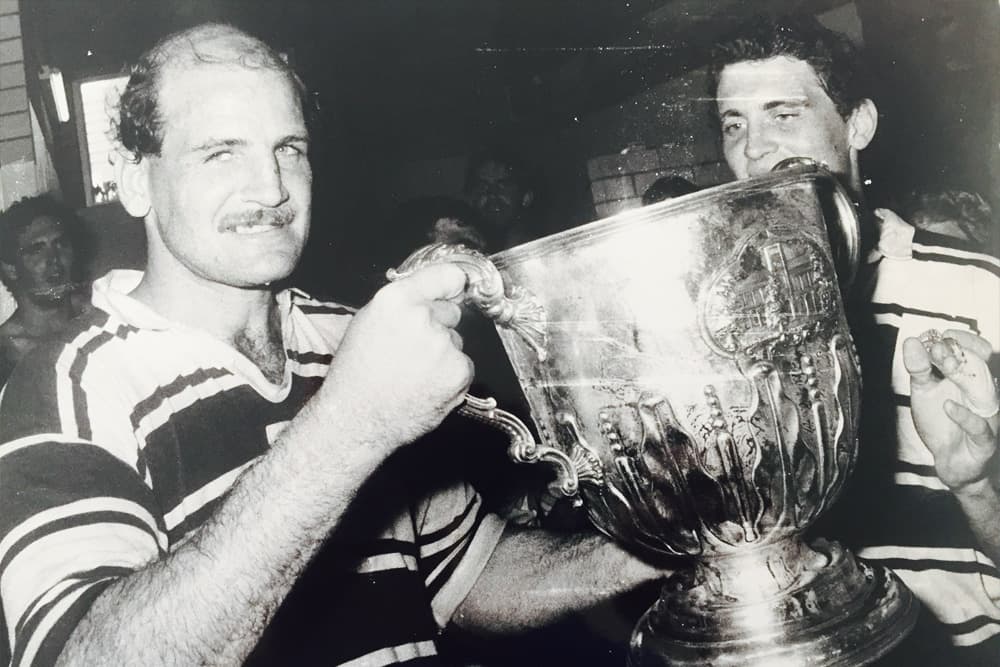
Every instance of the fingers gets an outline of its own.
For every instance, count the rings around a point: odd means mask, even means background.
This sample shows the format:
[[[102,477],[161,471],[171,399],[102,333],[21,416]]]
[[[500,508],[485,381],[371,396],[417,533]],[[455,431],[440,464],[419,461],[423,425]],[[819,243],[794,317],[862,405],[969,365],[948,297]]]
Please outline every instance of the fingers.
[[[462,312],[459,305],[450,301],[435,300],[429,304],[432,319],[447,328],[452,329],[457,326],[460,321]]]
[[[427,266],[412,273],[390,285],[415,300],[456,300],[463,294],[467,281],[467,277],[464,271],[458,265],[450,263],[442,263]]]
[[[992,347],[989,341],[977,335],[967,331],[950,329],[942,332],[941,336],[945,338],[950,338],[958,342],[962,347],[976,355],[985,361],[989,360],[992,353]]]
[[[965,350],[952,339],[944,338],[942,340],[935,342],[930,346],[929,351],[931,363],[937,367],[945,376],[951,376],[959,373],[961,368],[968,360]]]
[[[448,332],[451,339],[453,345],[457,350],[461,351],[464,345],[462,337],[453,329],[448,329]]]
[[[945,414],[965,432],[971,445],[970,450],[979,460],[985,461],[991,457],[997,446],[997,438],[986,419],[976,414],[966,407],[952,400],[946,400],[944,406]]]

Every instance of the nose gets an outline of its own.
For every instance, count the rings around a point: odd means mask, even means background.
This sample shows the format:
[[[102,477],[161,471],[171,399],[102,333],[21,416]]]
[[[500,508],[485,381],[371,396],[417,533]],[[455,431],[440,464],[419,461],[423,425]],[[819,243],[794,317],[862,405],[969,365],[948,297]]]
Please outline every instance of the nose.
[[[245,190],[247,199],[262,206],[269,207],[276,207],[287,201],[289,195],[284,183],[279,162],[276,156],[271,153],[254,161],[252,167],[253,172],[249,179]]]
[[[744,147],[744,154],[748,161],[751,172],[754,168],[754,165],[775,151],[777,145],[767,128],[759,123],[750,123],[747,128],[747,132]]]
[[[72,257],[71,252],[55,244],[46,244],[42,251],[40,257],[43,269],[48,275],[53,275],[57,277],[62,277],[70,271],[70,265],[72,261]]]

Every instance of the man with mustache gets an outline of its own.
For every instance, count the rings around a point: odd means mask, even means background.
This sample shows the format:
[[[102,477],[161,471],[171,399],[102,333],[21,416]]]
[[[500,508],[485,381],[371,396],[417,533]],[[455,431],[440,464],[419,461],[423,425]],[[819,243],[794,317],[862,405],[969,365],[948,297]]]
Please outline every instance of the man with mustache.
[[[417,442],[462,401],[473,372],[455,331],[466,275],[456,266],[429,267],[383,288],[358,312],[280,287],[299,261],[310,226],[309,99],[300,80],[272,48],[232,26],[208,23],[165,38],[139,59],[120,102],[117,183],[125,209],[145,221],[149,258],[145,272],[113,272],[94,283],[94,309],[56,344],[37,349],[14,371],[0,404],[0,594],[13,665],[440,664],[436,639],[447,623],[502,633],[530,629],[659,576],[657,571],[598,536],[559,538],[532,531],[515,532],[484,510],[477,492],[459,481],[436,478],[428,442]]]
[[[86,305],[87,294],[74,279],[78,263],[76,257],[79,235],[78,223],[74,212],[47,194],[19,200],[0,216],[0,279],[17,301],[17,308],[0,327],[0,386],[4,383],[15,365],[27,352],[42,342],[54,339]]]

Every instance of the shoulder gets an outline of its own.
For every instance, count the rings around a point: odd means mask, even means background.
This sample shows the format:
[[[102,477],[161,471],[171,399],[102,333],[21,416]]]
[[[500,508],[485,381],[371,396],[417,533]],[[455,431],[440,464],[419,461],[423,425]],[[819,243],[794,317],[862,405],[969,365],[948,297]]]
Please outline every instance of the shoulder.
[[[114,342],[121,339],[121,332],[115,330],[106,313],[96,310],[76,319],[57,339],[46,340],[35,346],[20,359],[9,378],[0,401],[0,430],[5,440],[11,438],[13,432],[29,424],[55,426],[60,423],[60,404],[83,400],[82,386],[96,373],[100,374],[100,363],[95,363],[95,358],[102,356],[107,359],[120,358],[109,347],[116,348]],[[111,382],[107,386],[118,386]]]
[[[24,335],[25,329],[18,316],[16,310],[12,315],[5,320],[0,326],[0,345],[8,344],[9,340],[13,338],[19,337]]]

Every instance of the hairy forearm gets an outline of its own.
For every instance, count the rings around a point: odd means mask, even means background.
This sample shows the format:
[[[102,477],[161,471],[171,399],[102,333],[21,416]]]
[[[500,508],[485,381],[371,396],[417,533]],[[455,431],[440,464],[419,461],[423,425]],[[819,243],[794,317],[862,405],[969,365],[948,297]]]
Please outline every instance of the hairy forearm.
[[[163,559],[109,586],[94,603],[63,649],[59,665],[238,664],[248,655],[301,571],[345,512],[364,480],[382,463],[385,448],[352,441],[344,429],[330,429],[330,419],[307,405],[271,450],[243,474],[215,513],[192,538]],[[354,446],[323,447],[333,430]]]
[[[653,580],[667,576],[669,572],[657,569],[631,555],[605,537],[598,535],[559,536],[536,530],[521,530],[508,528],[475,586],[456,612],[453,621],[463,628],[501,634],[514,634],[552,623],[571,613],[592,607]]]
[[[965,514],[969,524],[979,541],[982,551],[1000,567],[1000,493],[995,485],[989,479],[984,479],[961,490],[954,492]]]

